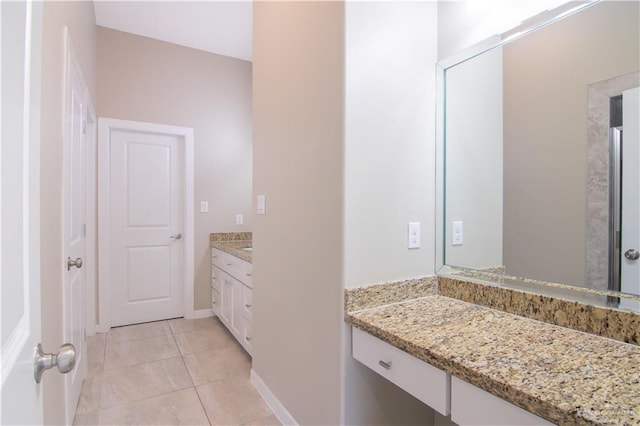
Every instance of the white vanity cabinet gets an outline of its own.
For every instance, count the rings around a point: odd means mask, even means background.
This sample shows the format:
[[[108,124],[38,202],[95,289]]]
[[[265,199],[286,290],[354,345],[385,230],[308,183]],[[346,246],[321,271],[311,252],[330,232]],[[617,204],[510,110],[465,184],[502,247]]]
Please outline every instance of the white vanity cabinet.
[[[251,355],[251,319],[252,283],[251,276],[252,264],[218,249],[211,248],[212,276],[212,310],[242,345]]]
[[[352,356],[357,360],[443,415],[451,415],[451,420],[460,426],[477,425],[553,425],[547,421],[521,408],[457,378],[367,333],[352,326]]]

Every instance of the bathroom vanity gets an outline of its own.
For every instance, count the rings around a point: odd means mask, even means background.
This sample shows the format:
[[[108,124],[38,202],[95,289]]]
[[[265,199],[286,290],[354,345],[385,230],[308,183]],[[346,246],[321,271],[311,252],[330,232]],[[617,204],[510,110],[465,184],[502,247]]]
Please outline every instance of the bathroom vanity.
[[[456,424],[636,424],[640,419],[640,347],[495,309],[440,294],[438,282],[447,279],[431,277],[433,284],[429,287],[418,281],[401,286],[405,291],[391,290],[397,282],[345,290],[345,318],[353,329],[352,352],[354,358],[444,415],[449,415]],[[628,313],[632,316],[626,324],[630,331],[638,330],[638,314]],[[498,292],[487,297],[487,303],[494,303],[504,289],[496,288]],[[604,309],[595,313],[604,322],[610,313]],[[518,300],[519,294],[510,294],[509,299]],[[547,303],[541,296],[532,298]],[[456,286],[464,286],[463,281],[457,281]]]
[[[250,355],[252,351],[252,294],[251,233],[222,233],[210,235],[211,257],[211,286],[212,308],[213,312],[228,329]]]

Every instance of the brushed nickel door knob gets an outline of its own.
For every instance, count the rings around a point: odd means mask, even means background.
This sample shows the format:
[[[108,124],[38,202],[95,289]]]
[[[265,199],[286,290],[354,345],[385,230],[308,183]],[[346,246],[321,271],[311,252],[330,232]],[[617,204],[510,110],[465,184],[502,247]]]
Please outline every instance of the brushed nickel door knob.
[[[76,351],[74,346],[68,343],[61,345],[57,354],[48,354],[43,352],[42,345],[38,343],[35,354],[34,361],[34,378],[37,384],[41,382],[42,375],[45,370],[57,367],[58,371],[63,374],[70,372],[74,368],[76,361]]]
[[[83,259],[81,258],[77,258],[74,260],[73,260],[69,257],[68,256],[67,263],[67,268],[68,272],[71,268],[71,267],[75,267],[79,269],[82,267],[83,263]]]
[[[624,253],[624,257],[629,260],[633,260],[632,261],[639,259],[637,258],[640,258],[640,252],[639,252],[634,249],[629,249]]]

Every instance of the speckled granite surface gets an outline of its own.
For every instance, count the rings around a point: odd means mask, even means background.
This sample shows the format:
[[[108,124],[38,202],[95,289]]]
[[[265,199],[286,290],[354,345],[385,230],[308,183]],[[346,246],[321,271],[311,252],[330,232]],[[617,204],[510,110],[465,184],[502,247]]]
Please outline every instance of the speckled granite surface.
[[[210,247],[218,249],[226,253],[230,254],[250,263],[252,262],[252,253],[242,249],[252,247],[252,232],[246,232],[244,233],[214,233],[210,234]]]
[[[552,422],[559,424],[640,424],[640,347],[604,338],[438,295],[433,295],[403,302],[345,313],[347,322],[407,352],[426,362]]]
[[[476,283],[444,277],[438,277],[438,294],[449,297],[557,325],[633,344],[640,345],[640,314],[626,311],[591,305],[569,300],[521,291]]]
[[[437,279],[436,275],[408,280],[391,282],[348,288],[345,289],[345,312],[355,311],[371,307],[403,301],[437,293]]]
[[[240,232],[236,233],[210,233],[210,243],[214,242],[229,241],[241,241],[252,240],[252,232]]]

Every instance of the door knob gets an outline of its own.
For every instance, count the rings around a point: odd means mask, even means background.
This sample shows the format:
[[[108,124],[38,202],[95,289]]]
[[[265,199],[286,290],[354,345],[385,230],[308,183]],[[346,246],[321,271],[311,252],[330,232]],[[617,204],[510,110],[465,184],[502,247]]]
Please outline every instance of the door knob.
[[[624,257],[629,260],[636,260],[640,258],[640,252],[639,252],[634,249],[629,249],[624,253]]]
[[[76,360],[76,351],[74,346],[68,343],[61,345],[57,354],[48,354],[43,352],[42,346],[39,342],[35,350],[34,364],[34,376],[36,383],[40,383],[44,371],[55,366],[59,372],[64,374],[69,372],[74,368]]]
[[[68,271],[74,266],[79,269],[82,267],[83,263],[83,262],[82,258],[77,258],[74,260],[73,260],[69,257],[68,256],[67,263],[67,269]]]
[[[170,236],[171,239],[180,240],[182,238],[182,234],[180,233],[178,234],[177,234]]]

